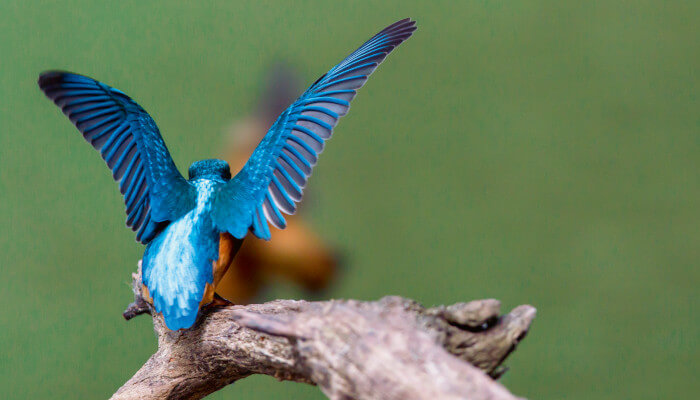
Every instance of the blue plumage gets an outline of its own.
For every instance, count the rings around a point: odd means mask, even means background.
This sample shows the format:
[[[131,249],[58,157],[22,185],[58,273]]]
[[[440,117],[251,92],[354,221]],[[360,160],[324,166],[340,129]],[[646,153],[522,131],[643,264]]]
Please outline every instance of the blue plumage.
[[[41,74],[38,84],[44,93],[58,105],[105,160],[124,197],[128,226],[137,233],[137,240],[147,245],[143,260],[143,281],[150,293],[157,311],[163,313],[167,326],[173,330],[191,327],[194,323],[209,283],[215,287],[215,268],[228,268],[218,264],[221,233],[229,233],[240,242],[249,230],[259,238],[270,240],[269,223],[281,229],[287,225],[282,213],[293,214],[317,159],[340,117],[346,114],[358,88],[363,86],[367,78],[394,48],[409,37],[416,28],[414,20],[404,19],[385,28],[315,82],[299,99],[280,115],[240,172],[232,180],[228,164],[220,160],[205,160],[194,163],[189,170],[189,180],[185,180],[178,171],[152,118],[136,103],[122,92],[90,78],[66,72],[52,71]]]
[[[194,206],[195,191],[178,172],[153,120],[141,107],[122,92],[85,76],[57,71],[42,73],[38,83],[43,92],[57,104],[83,134],[84,138],[99,151],[113,173],[113,177],[118,183],[126,204],[127,226],[137,232],[137,240],[146,244],[153,238],[163,224],[175,220]]]
[[[219,231],[214,228],[210,215],[212,203],[211,198],[217,185],[225,182],[217,177],[197,178],[190,181],[196,189],[198,194],[195,208],[169,225],[148,244],[142,263],[143,282],[149,290],[156,309],[164,313],[168,327],[173,330],[190,327],[194,323],[207,283],[213,284],[213,275],[212,262],[218,259]]]
[[[243,238],[249,228],[257,237],[270,240],[270,232],[267,221],[283,230],[287,223],[281,213],[292,214],[296,211],[295,202],[300,201],[305,184],[317,159],[339,118],[348,112],[351,101],[356,94],[356,90],[363,86],[367,78],[395,47],[408,38],[416,29],[414,20],[404,19],[389,26],[377,34],[315,82],[299,99],[280,115],[242,170],[230,181],[220,188],[215,200],[214,219],[217,226],[238,238]]]

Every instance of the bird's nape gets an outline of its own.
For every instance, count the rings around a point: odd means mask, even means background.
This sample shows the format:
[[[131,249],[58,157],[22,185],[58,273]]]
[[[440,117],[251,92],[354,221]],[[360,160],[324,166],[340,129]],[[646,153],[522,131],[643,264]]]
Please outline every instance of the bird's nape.
[[[229,165],[226,161],[218,159],[208,159],[194,162],[188,169],[188,176],[190,180],[202,178],[218,178],[228,181],[231,177],[231,173]]]

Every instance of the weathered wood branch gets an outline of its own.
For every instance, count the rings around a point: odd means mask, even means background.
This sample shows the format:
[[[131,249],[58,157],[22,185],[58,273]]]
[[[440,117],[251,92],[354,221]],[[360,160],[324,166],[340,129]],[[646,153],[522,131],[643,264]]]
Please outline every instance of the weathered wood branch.
[[[135,300],[124,314],[127,319],[143,313],[152,314],[159,345],[158,350],[129,381],[114,394],[113,399],[199,399],[251,374],[266,374],[280,379],[315,384],[331,399],[433,400],[442,399],[516,399],[509,391],[495,380],[504,370],[501,364],[527,332],[535,314],[535,308],[526,305],[517,307],[505,316],[499,316],[500,306],[498,300],[481,300],[426,309],[414,301],[398,297],[386,297],[378,301],[333,300],[321,302],[282,300],[257,305],[212,307],[203,312],[193,329],[175,332],[168,331],[162,319],[141,296],[140,274],[134,274]]]

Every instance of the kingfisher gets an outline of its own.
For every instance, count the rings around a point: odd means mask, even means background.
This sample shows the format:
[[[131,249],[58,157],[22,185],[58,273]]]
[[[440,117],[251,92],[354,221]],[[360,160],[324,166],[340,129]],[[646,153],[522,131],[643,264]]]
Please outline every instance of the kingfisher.
[[[283,230],[286,225],[284,214],[293,215],[317,160],[339,119],[347,113],[357,90],[364,85],[368,77],[394,48],[410,37],[416,29],[415,21],[406,18],[387,26],[312,84],[295,102],[279,115],[241,170],[233,178],[227,161],[215,159],[196,161],[189,167],[187,180],[180,174],[154,121],[145,110],[123,92],[89,77],[63,71],[48,71],[39,75],[38,84],[44,94],[56,104],[104,159],[118,185],[126,207],[126,225],[136,232],[136,240],[146,246],[142,261],[142,281],[156,311],[162,314],[168,328],[173,331],[192,327],[201,308],[214,302],[217,285],[233,260],[248,231],[260,239],[271,240],[270,225]]]

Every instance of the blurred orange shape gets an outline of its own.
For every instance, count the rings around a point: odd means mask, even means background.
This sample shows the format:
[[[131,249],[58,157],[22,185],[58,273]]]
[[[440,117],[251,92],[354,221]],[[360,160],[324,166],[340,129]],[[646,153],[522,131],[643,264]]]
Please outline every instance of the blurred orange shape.
[[[327,287],[336,275],[339,262],[336,250],[323,241],[299,214],[286,217],[287,223],[286,230],[272,230],[272,239],[268,241],[260,240],[249,234],[221,280],[216,286],[216,293],[233,303],[244,304],[254,300],[261,290],[280,279],[291,281],[307,290],[314,291],[321,290]],[[275,117],[297,98],[298,79],[291,69],[283,64],[277,64],[271,69],[257,111],[250,117],[234,123],[227,131],[226,136],[229,150],[226,158],[234,174],[243,167],[252,152],[274,122]]]

